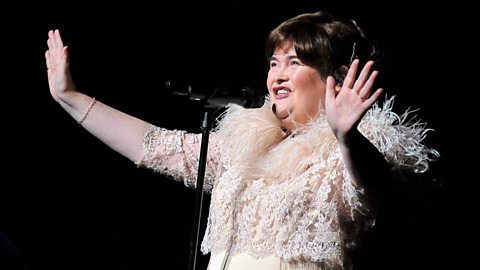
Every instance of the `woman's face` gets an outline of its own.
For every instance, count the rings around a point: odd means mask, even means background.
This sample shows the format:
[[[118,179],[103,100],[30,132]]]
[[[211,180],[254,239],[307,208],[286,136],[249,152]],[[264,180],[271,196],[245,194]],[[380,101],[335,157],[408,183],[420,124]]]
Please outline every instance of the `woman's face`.
[[[267,79],[267,85],[271,99],[272,105],[272,110],[284,129],[291,131],[298,127],[306,124],[310,119],[315,118],[324,107],[324,101],[326,85],[319,72],[315,69],[306,65],[298,58],[294,47],[292,41],[288,41],[275,49],[270,61],[270,67]]]

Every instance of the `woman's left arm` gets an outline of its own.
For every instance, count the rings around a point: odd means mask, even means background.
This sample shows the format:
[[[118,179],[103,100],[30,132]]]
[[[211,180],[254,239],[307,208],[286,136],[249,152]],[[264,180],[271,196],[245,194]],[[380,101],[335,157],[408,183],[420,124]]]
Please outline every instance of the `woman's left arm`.
[[[372,61],[367,62],[356,80],[355,80],[359,64],[359,60],[354,60],[351,65],[340,89],[335,90],[335,80],[331,76],[327,78],[325,106],[327,120],[339,143],[345,165],[352,178],[354,184],[358,187],[363,187],[367,188],[369,192],[376,192],[384,181],[380,181],[391,176],[390,166],[384,157],[370,141],[360,133],[357,127],[363,117],[368,110],[372,106],[382,93],[383,89],[379,88],[372,93],[373,86],[379,71],[371,71],[373,63]]]

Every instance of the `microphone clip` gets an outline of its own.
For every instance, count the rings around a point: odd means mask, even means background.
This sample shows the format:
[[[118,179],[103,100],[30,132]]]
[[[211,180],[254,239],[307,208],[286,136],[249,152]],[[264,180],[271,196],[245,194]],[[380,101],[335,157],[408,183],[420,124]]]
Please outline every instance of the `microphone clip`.
[[[238,88],[228,87],[223,87],[215,88],[211,94],[207,94],[195,91],[191,85],[187,84],[182,87],[177,87],[170,81],[165,81],[165,88],[170,90],[175,95],[186,97],[190,100],[196,101],[204,103],[205,108],[210,109],[220,108],[232,103],[239,105],[245,108],[258,108],[262,107],[265,101],[265,94],[261,91],[247,86]]]

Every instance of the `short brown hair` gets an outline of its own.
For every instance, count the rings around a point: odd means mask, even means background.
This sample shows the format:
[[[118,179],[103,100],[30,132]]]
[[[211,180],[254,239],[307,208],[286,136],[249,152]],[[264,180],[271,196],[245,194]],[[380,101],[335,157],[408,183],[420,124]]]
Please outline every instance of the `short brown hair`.
[[[353,20],[345,21],[337,20],[328,12],[320,11],[318,12],[301,14],[285,21],[271,31],[267,38],[266,43],[265,51],[267,59],[271,57],[276,48],[283,45],[287,41],[292,41],[298,57],[301,60],[307,65],[316,68],[324,78],[329,75],[334,75],[337,81],[343,81],[343,78],[338,78],[335,73],[338,68],[344,65],[348,67],[353,59],[357,58],[363,61],[375,60],[376,52],[375,48],[367,39],[364,33]]]

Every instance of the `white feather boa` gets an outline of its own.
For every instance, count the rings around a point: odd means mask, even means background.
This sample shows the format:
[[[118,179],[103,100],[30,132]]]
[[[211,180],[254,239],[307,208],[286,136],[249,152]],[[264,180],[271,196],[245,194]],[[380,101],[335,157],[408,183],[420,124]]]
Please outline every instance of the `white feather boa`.
[[[265,177],[265,173],[273,179],[290,179],[302,172],[311,164],[312,160],[319,157],[326,158],[332,155],[332,151],[339,151],[337,142],[324,116],[320,116],[312,120],[304,127],[294,132],[303,136],[294,136],[289,140],[284,140],[288,135],[281,129],[277,120],[271,110],[271,105],[267,97],[265,104],[260,109],[246,109],[234,104],[229,105],[226,111],[218,119],[218,124],[215,130],[225,138],[229,138],[222,149],[228,157],[235,157],[235,165]],[[425,123],[411,121],[415,118],[414,111],[406,111],[400,115],[393,111],[394,96],[385,100],[382,107],[375,103],[362,119],[358,127],[359,131],[374,144],[392,166],[393,169],[406,169],[415,172],[424,172],[428,170],[430,162],[440,155],[436,150],[428,147],[423,142],[427,133],[432,130],[427,128]],[[267,155],[269,162],[264,162]],[[262,169],[257,165],[262,163]]]

